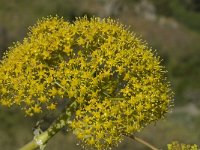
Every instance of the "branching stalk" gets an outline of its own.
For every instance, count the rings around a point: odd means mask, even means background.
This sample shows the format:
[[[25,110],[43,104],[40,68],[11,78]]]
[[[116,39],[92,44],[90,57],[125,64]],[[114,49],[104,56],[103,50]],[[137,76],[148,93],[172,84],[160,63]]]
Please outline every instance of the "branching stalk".
[[[148,147],[153,150],[159,150],[159,149],[147,142],[142,139],[137,137],[133,135],[131,135],[128,137],[138,142],[139,143],[140,143]]]
[[[73,112],[75,108],[74,105],[75,107],[75,102],[74,102],[66,109],[65,110],[50,126],[47,130],[36,136],[35,136],[33,140],[32,140],[28,143],[19,149],[20,150],[32,150],[39,149],[37,148],[44,149],[41,147],[44,147],[47,142],[58,132],[65,126],[67,125],[71,116],[71,112]]]

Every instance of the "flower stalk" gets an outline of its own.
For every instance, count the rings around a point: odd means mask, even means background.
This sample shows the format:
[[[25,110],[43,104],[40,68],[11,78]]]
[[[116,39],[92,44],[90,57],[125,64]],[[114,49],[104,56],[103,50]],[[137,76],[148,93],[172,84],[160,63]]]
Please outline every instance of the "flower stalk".
[[[48,141],[58,132],[69,123],[71,116],[71,112],[73,112],[76,108],[75,109],[76,103],[77,102],[72,102],[70,106],[63,111],[59,117],[50,125],[48,129],[40,134],[35,136],[33,140],[32,140],[28,143],[19,149],[20,150],[34,150],[38,148],[43,149]]]
[[[136,141],[137,142],[142,144],[146,146],[152,150],[159,150],[159,149],[147,142],[142,139],[137,137],[133,135],[132,135],[128,136],[128,137]]]

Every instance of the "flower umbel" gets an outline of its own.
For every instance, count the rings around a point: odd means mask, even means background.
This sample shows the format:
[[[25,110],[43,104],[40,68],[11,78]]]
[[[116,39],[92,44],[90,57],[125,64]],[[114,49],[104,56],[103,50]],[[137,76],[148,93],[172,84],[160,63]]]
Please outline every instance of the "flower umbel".
[[[18,105],[30,116],[44,111],[45,109],[52,110],[56,109],[57,102],[61,99],[75,101],[77,104],[75,115],[71,120],[70,126],[77,137],[85,145],[99,149],[107,149],[118,144],[122,140],[124,135],[129,135],[140,130],[150,123],[162,118],[169,109],[172,103],[173,94],[165,77],[165,68],[161,66],[159,57],[155,56],[153,51],[147,47],[146,43],[142,42],[137,38],[122,25],[112,19],[88,18],[87,17],[79,18],[73,23],[66,22],[62,18],[54,17],[50,17],[40,21],[31,28],[27,38],[21,43],[16,43],[5,56],[0,65],[0,88],[1,92],[0,99],[0,103],[7,106]]]
[[[173,143],[166,145],[168,146],[168,150],[199,150],[197,145],[195,144],[193,144],[189,145],[191,144],[186,144],[180,143],[176,141],[172,142]]]

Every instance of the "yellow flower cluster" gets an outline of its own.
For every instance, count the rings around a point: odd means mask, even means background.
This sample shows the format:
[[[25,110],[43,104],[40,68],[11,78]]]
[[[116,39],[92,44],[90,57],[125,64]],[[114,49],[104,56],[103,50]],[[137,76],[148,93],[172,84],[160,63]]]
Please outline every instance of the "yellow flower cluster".
[[[10,49],[4,57],[0,65],[0,91],[1,89],[0,101],[2,105],[10,106],[14,104],[20,105],[20,106],[27,114],[31,116],[35,113],[40,113],[45,108],[51,110],[55,109],[58,97],[63,97],[65,92],[64,93],[64,89],[60,88],[56,83],[63,79],[67,82],[66,78],[67,74],[63,76],[64,72],[58,70],[64,68],[59,68],[59,65],[65,64],[65,62],[61,60],[63,50],[62,46],[65,45],[64,42],[68,42],[67,38],[69,38],[68,34],[70,34],[68,27],[70,25],[62,19],[54,18],[47,18],[40,22],[35,26],[31,28],[31,32],[29,33],[27,38],[24,39],[22,43],[17,43],[12,47]]]
[[[35,26],[31,28],[27,38],[21,43],[16,43],[5,56],[0,65],[0,104],[8,106],[17,104],[29,115],[42,112],[46,109],[51,110],[56,109],[56,103],[61,99],[69,100],[77,102],[77,109],[76,114],[70,125],[74,133],[85,145],[99,149],[106,149],[115,145],[121,141],[124,135],[128,135],[140,130],[148,124],[157,120],[163,117],[170,107],[173,94],[165,77],[165,70],[160,64],[160,60],[146,45],[138,39],[123,26],[111,19],[105,19],[95,18],[87,19],[87,17],[79,18],[73,23],[69,23],[58,17],[50,17],[38,22]]]
[[[170,144],[168,144],[168,150],[200,150],[200,149],[197,148],[199,147],[195,144],[192,145],[180,143],[176,141],[174,142],[173,142]]]

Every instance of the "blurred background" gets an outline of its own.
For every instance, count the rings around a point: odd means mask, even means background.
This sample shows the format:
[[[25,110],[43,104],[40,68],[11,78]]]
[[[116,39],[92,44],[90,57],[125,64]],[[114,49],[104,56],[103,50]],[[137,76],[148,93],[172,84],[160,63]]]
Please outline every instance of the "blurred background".
[[[151,143],[159,148],[166,149],[166,145],[172,141],[177,140],[186,143],[195,143],[200,146],[200,0],[31,0],[0,0],[0,58],[2,58],[3,54],[13,42],[20,41],[25,37],[28,31],[28,27],[33,25],[37,20],[50,15],[54,15],[62,16],[69,21],[73,21],[76,16],[98,16],[103,18],[108,17],[114,18],[126,25],[139,37],[146,41],[152,49],[156,49],[158,54],[163,60],[162,62],[166,67],[168,71],[167,75],[172,85],[173,90],[175,94],[175,108],[167,115],[166,119],[162,120],[155,124],[149,126],[136,135]],[[6,108],[0,107],[0,150],[14,150],[20,147],[32,139],[33,135],[32,129],[36,123],[37,118],[30,118],[26,117],[17,109],[10,110]],[[82,148],[76,144],[77,142],[76,138],[70,133],[63,131],[56,135],[47,145],[46,150],[80,150]],[[127,138],[114,150],[149,150],[146,147]]]

